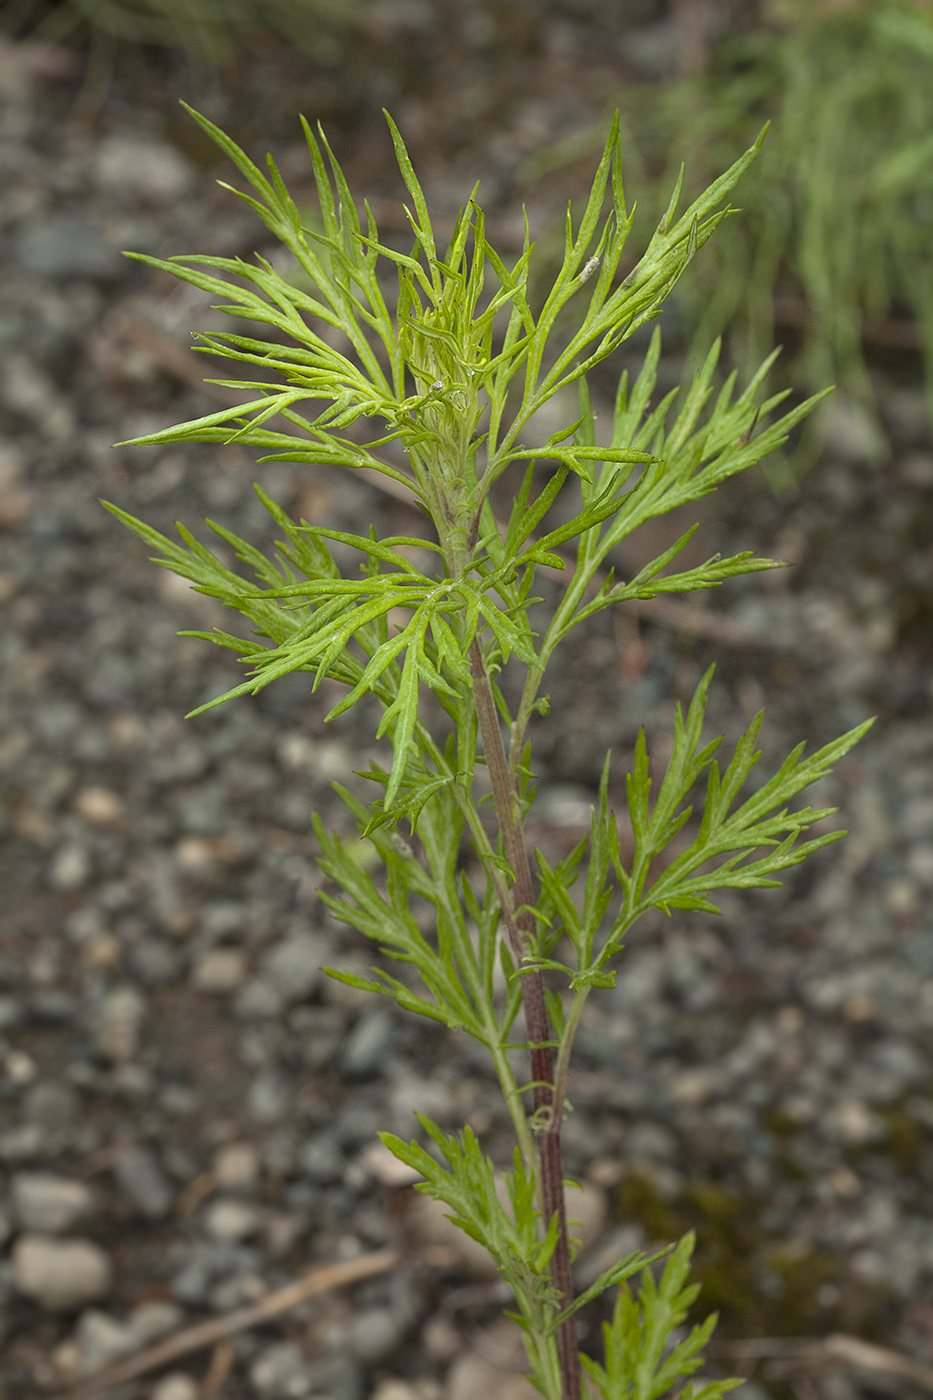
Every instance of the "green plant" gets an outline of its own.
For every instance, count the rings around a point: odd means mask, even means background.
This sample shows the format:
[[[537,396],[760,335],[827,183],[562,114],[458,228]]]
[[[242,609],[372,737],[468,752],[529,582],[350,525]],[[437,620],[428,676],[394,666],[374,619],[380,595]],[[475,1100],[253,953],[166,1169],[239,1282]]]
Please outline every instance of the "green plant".
[[[650,102],[641,87],[622,95],[631,159],[658,173],[653,196],[661,208],[672,158],[686,159],[695,179],[702,181],[746,135],[773,118],[773,130],[762,159],[743,186],[744,218],[730,222],[684,299],[688,319],[701,348],[729,326],[739,359],[758,356],[773,343],[775,320],[793,325],[802,337],[796,377],[810,388],[834,377],[857,399],[874,400],[862,349],[865,334],[884,344],[911,346],[913,329],[890,324],[886,318],[911,317],[929,382],[933,382],[933,287],[928,230],[933,204],[933,11],[925,0],[850,0],[846,3],[786,0],[772,4],[747,32],[727,35],[713,49],[705,71],[695,78],[654,85]]]
[[[522,827],[536,794],[527,731],[532,714],[548,705],[541,686],[558,645],[585,618],[631,599],[715,587],[732,576],[779,566],[746,553],[669,573],[692,529],[628,582],[603,569],[615,546],[643,523],[702,496],[776,447],[816,400],[773,420],[780,395],[760,401],[767,360],[737,397],[734,375],[711,403],[714,351],[673,413],[676,391],[651,408],[660,344],[656,333],[636,383],[620,382],[609,444],[597,445],[585,374],[654,316],[686,266],[726,216],[723,201],[758,152],[758,142],[678,218],[676,191],[642,261],[619,283],[615,274],[632,222],[622,190],[618,124],[613,126],[579,227],[568,214],[563,264],[537,312],[525,294],[533,243],[508,267],[489,244],[474,189],[445,250],[438,250],[424,196],[397,128],[389,124],[411,202],[412,252],[381,244],[368,206],[363,223],[326,141],[304,125],[322,212],[317,228],[306,227],[270,156],[268,178],[214,125],[197,117],[253,189],[240,195],[293,254],[297,274],[288,281],[267,262],[204,257],[143,260],[219,297],[230,314],[270,327],[274,340],[233,332],[202,336],[204,351],[258,368],[264,378],[223,382],[256,395],[248,402],[137,440],[139,444],[237,441],[263,450],[263,458],[371,468],[404,485],[432,522],[433,537],[359,535],[294,521],[257,486],[256,490],[284,537],[273,560],[213,521],[209,524],[256,580],[226,566],[181,524],[178,544],[113,506],[108,507],[158,553],[157,561],[244,616],[256,629],[251,642],[221,631],[193,634],[240,653],[250,677],[194,714],[300,669],[347,687],[329,720],[373,695],[394,754],[391,768],[367,771],[378,793],[368,806],[338,784],[339,793],[380,860],[380,879],[354,858],[354,848],[316,823],[323,868],[336,890],[324,902],[398,964],[399,976],[377,969],[371,981],[333,969],[331,975],[474,1037],[491,1055],[517,1140],[503,1204],[491,1163],[470,1128],[449,1136],[422,1116],[426,1145],[382,1135],[391,1151],[423,1174],[422,1190],[449,1204],[454,1222],[487,1247],[513,1291],[534,1381],[548,1400],[575,1400],[583,1380],[606,1400],[660,1396],[698,1367],[713,1317],[667,1349],[696,1292],[686,1282],[692,1238],[680,1241],[656,1282],[643,1255],[626,1257],[574,1298],[560,1134],[573,1038],[590,991],[614,983],[614,962],[629,928],[647,910],[712,910],[715,889],[761,887],[842,833],[802,837],[828,810],[788,806],[864,733],[867,723],[806,759],[802,745],[747,799],[738,794],[757,763],[758,716],[722,773],[701,733],[710,672],[676,720],[672,756],[662,777],[653,776],[643,735],[626,786],[634,859],[626,864],[608,794],[608,757],[589,836],[553,868],[540,853],[533,873]],[[620,1289],[602,1364],[577,1354],[573,1314],[609,1288]],[[528,445],[536,412],[569,384],[579,389],[579,416],[540,447]],[[535,609],[534,578],[541,567],[565,573],[566,588],[550,616]],[[495,520],[490,490],[521,463],[507,523]],[[550,510],[572,480],[580,494],[572,519],[555,525]],[[342,575],[330,546],[358,553],[361,578]],[[683,1400],[723,1396],[731,1381],[682,1388]],[[572,303],[580,308],[568,341],[557,345],[553,328]],[[511,709],[499,681],[506,670],[524,679],[519,702]],[[693,793],[705,779],[701,820],[691,823]],[[381,274],[393,267],[398,291],[394,310]],[[403,448],[407,469],[386,460],[388,443]],[[478,769],[486,768],[492,806],[481,800]],[[637,1300],[623,1282],[641,1269]],[[483,874],[467,873],[464,844]]]

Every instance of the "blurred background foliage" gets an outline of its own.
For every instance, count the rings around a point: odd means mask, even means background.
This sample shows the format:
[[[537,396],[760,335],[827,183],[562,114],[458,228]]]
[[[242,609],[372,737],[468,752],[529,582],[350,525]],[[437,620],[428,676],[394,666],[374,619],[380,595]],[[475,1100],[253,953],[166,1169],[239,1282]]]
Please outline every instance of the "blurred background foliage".
[[[752,139],[765,121],[773,123],[762,155],[736,193],[744,214],[726,222],[680,295],[682,308],[697,351],[728,329],[735,360],[759,359],[777,338],[799,352],[785,366],[802,389],[836,380],[848,394],[869,404],[874,399],[868,365],[876,358],[895,371],[921,356],[929,390],[933,382],[933,8],[929,0],[787,0],[764,9],[746,33],[727,32],[681,56],[686,72],[642,90],[630,87],[619,94],[629,132],[629,169],[633,188],[652,190],[659,211],[683,160],[687,195],[709,182]]]
[[[294,45],[311,48],[330,28],[352,24],[358,13],[358,0],[5,0],[0,7],[0,29],[13,36],[54,43],[66,41],[85,43],[96,56],[121,42],[180,47],[197,60],[215,64],[231,63],[250,44],[265,37],[276,37]]]
[[[732,363],[757,362],[776,341],[786,347],[779,373],[800,393],[836,381],[848,397],[873,414],[879,405],[871,367],[912,382],[925,378],[929,399],[933,395],[933,0],[665,0],[618,0],[618,27],[637,16],[640,53],[616,94],[625,122],[627,182],[641,200],[643,240],[666,203],[681,161],[685,164],[685,197],[692,197],[735,159],[767,120],[773,124],[763,155],[737,191],[744,214],[727,222],[680,289],[677,308],[691,356],[700,358],[716,335],[724,334]],[[105,69],[113,47],[125,43],[182,47],[195,62],[223,67],[266,38],[312,54],[341,30],[352,54],[354,28],[362,38],[389,0],[6,0],[0,7],[0,28],[17,37],[83,44],[92,64]],[[590,158],[605,133],[604,121],[525,162],[526,181]],[[650,10],[657,32],[676,31],[659,62],[644,45],[644,19]]]

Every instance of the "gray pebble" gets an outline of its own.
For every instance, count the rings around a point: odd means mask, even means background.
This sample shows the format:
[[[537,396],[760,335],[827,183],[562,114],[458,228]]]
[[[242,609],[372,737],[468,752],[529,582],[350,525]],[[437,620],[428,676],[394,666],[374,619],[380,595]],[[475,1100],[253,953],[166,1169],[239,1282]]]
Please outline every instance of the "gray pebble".
[[[388,1011],[382,1007],[376,1007],[363,1013],[357,1021],[344,1045],[340,1058],[340,1066],[345,1075],[352,1078],[367,1078],[384,1070],[387,1057],[390,1053],[394,1036],[394,1024]]]
[[[229,1199],[217,1199],[209,1205],[205,1214],[205,1225],[208,1231],[215,1239],[234,1241],[244,1240],[258,1231],[261,1221],[259,1213],[255,1207],[246,1202]]]
[[[303,1146],[298,1152],[298,1166],[303,1175],[318,1183],[339,1179],[343,1173],[345,1165],[343,1155],[333,1138],[327,1135],[319,1135]]]
[[[134,1058],[138,1049],[142,1023],[146,1010],[146,1003],[137,988],[127,985],[115,989],[108,994],[95,1016],[94,1037],[96,1047],[101,1055],[112,1062],[121,1063]]]
[[[143,1303],[134,1308],[128,1320],[128,1326],[133,1335],[137,1346],[142,1347],[152,1344],[181,1326],[184,1316],[180,1308],[171,1302],[155,1300],[150,1302]]]
[[[55,891],[68,892],[77,890],[87,882],[91,872],[91,863],[89,854],[85,847],[74,843],[63,845],[54,855],[48,873],[49,884]]]
[[[131,265],[106,243],[97,229],[85,218],[68,214],[55,214],[33,222],[18,233],[14,240],[14,257],[22,269],[33,276],[56,279],[80,277],[106,281],[119,280],[131,272]]]
[[[259,1075],[251,1085],[247,1098],[247,1106],[250,1117],[255,1121],[261,1123],[273,1123],[283,1118],[288,1110],[292,1095],[292,1085],[279,1073],[272,1072]]]
[[[0,1160],[11,1165],[21,1162],[26,1162],[38,1156],[44,1144],[44,1134],[40,1126],[34,1123],[24,1123],[0,1135]]]
[[[17,998],[3,994],[0,998],[0,1033],[14,1027],[23,1019],[24,1011],[21,1003]]]
[[[152,1400],[197,1400],[200,1393],[200,1385],[190,1376],[186,1376],[184,1371],[172,1371],[171,1375],[163,1377],[153,1391]]]
[[[192,984],[199,991],[210,994],[222,994],[236,991],[245,981],[247,965],[245,955],[240,949],[220,947],[209,950],[196,961],[192,973]]]
[[[151,1400],[197,1400],[200,1393],[200,1388],[197,1382],[191,1377],[184,1373],[174,1372],[162,1378],[157,1384],[152,1392]]]
[[[13,1249],[14,1280],[19,1293],[52,1312],[71,1312],[104,1298],[111,1292],[113,1270],[109,1257],[98,1245],[89,1240],[77,1238],[58,1240],[35,1235],[22,1235]]]
[[[320,969],[327,956],[330,945],[327,940],[309,933],[299,933],[291,936],[274,945],[264,956],[261,969],[263,978],[274,988],[284,1003],[288,1004],[303,1000],[314,988],[320,979]]]
[[[162,1219],[169,1213],[173,1200],[173,1192],[154,1155],[146,1148],[136,1145],[123,1149],[116,1158],[114,1168],[116,1179],[124,1194],[140,1215],[150,1220]]]
[[[250,1369],[250,1378],[254,1393],[261,1400],[300,1400],[311,1393],[313,1382],[313,1372],[297,1347],[287,1342],[278,1342],[268,1347],[256,1358]]]
[[[11,1181],[11,1194],[13,1206],[19,1225],[24,1231],[52,1235],[65,1233],[92,1213],[94,1202],[92,1192],[85,1183],[53,1174],[24,1172],[16,1174]]]
[[[49,1132],[56,1132],[71,1126],[77,1119],[80,1109],[80,1097],[69,1085],[55,1082],[42,1082],[32,1085],[24,1100],[24,1116],[26,1120]]]
[[[131,974],[145,986],[158,986],[173,980],[178,977],[183,965],[183,957],[180,951],[163,939],[155,937],[144,937],[133,943],[129,951],[127,961]]]
[[[347,1341],[352,1350],[361,1360],[371,1363],[376,1362],[391,1354],[400,1344],[405,1328],[398,1316],[388,1307],[363,1308],[355,1314],[350,1325]]]
[[[267,982],[259,978],[253,978],[243,987],[236,999],[235,1010],[238,1017],[245,1020],[267,1020],[277,1018],[284,1009],[285,1003],[279,993]]]
[[[73,1339],[77,1350],[77,1373],[80,1379],[86,1379],[99,1373],[111,1365],[132,1353],[139,1346],[136,1337],[128,1326],[97,1310],[91,1309],[82,1314]]]

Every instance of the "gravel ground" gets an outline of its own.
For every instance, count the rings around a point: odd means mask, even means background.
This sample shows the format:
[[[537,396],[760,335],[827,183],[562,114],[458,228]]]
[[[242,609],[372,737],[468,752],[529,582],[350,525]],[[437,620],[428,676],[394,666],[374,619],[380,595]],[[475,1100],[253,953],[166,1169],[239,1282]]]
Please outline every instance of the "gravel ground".
[[[644,77],[673,65],[675,29],[646,4],[625,48],[594,7],[470,11],[385,4],[353,51],[333,37],[313,64],[269,51],[219,79],[153,53],[127,54],[99,92],[72,54],[0,48],[3,283],[0,287],[0,597],[3,601],[0,849],[5,911],[0,922],[0,1398],[22,1400],[54,1394],[196,1321],[252,1304],[316,1265],[360,1265],[387,1247],[421,1241],[413,1261],[326,1294],[110,1393],[129,1399],[465,1400],[525,1394],[497,1287],[373,1145],[379,1128],[412,1135],[416,1108],[452,1127],[469,1120],[497,1155],[508,1151],[508,1126],[485,1065],[461,1042],[320,976],[322,962],[361,968],[370,954],[320,906],[310,812],[348,828],[328,785],[375,753],[365,709],[328,728],[303,676],[188,723],[181,717],[236,674],[221,654],[175,633],[221,620],[214,604],[146,564],[144,548],[98,507],[102,495],[162,528],[207,514],[261,544],[270,538],[248,455],[236,449],[113,450],[112,442],[211,408],[186,349],[189,329],[213,324],[201,297],[118,257],[116,250],[252,252],[257,229],[212,182],[212,156],[175,106],[185,96],[256,151],[271,143],[298,189],[306,179],[294,111],[326,120],[355,187],[371,195],[390,229],[399,211],[378,104],[394,108],[439,210],[451,214],[478,171],[502,245],[514,239],[520,197],[544,233],[580,172],[522,191],[522,161],[596,117],[637,57]],[[933,1084],[933,929],[925,911],[933,876],[932,441],[914,364],[877,364],[883,434],[845,404],[832,410],[827,451],[798,494],[780,500],[756,471],[706,509],[699,555],[750,547],[797,563],[783,574],[740,580],[715,597],[600,620],[569,646],[535,737],[542,804],[533,839],[557,853],[575,842],[610,745],[616,802],[640,724],[662,757],[674,705],[718,659],[709,726],[733,740],[765,702],[764,768],[804,737],[818,745],[875,712],[876,728],[817,796],[839,806],[852,834],[775,891],[723,901],[723,917],[660,920],[633,937],[617,989],[595,1004],[582,1031],[566,1147],[592,1242],[580,1268],[595,1275],[602,1255],[697,1228],[704,1300],[724,1313],[716,1366],[756,1374],[740,1396],[839,1400],[924,1394],[923,1377],[776,1357],[735,1359],[740,1338],[820,1337],[841,1329],[933,1367]],[[291,511],[344,528],[410,529],[407,510],[359,480],[298,466],[261,468],[263,485]],[[674,382],[683,365],[674,333],[663,371]]]

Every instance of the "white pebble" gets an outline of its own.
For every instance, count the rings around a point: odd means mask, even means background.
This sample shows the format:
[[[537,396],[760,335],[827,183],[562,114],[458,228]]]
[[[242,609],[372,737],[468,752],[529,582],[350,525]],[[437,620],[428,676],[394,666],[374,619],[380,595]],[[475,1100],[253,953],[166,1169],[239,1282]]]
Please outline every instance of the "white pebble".
[[[22,1172],[15,1175],[11,1183],[12,1201],[19,1225],[23,1231],[54,1235],[66,1232],[92,1211],[93,1195],[85,1183],[49,1173]]]
[[[78,1238],[63,1240],[48,1239],[37,1235],[22,1235],[13,1250],[13,1269],[15,1286],[23,1295],[50,1311],[59,1312],[74,1311],[108,1296],[112,1283],[112,1266],[108,1255],[97,1245],[89,1240]]]
[[[189,1376],[179,1371],[168,1375],[161,1379],[152,1392],[151,1400],[197,1400],[200,1392],[198,1384]]]

